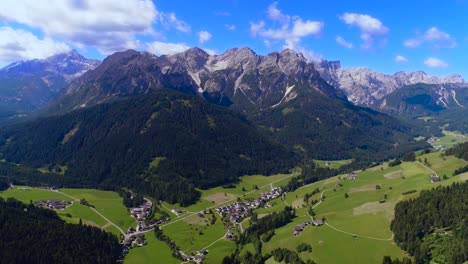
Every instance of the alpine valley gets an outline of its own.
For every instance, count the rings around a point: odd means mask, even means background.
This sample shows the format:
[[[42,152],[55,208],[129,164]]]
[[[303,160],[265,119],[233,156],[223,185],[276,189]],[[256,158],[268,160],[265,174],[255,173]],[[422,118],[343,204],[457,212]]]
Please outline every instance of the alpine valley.
[[[341,68],[339,61],[312,62],[299,53],[289,49],[260,56],[248,47],[230,49],[219,55],[211,55],[201,48],[191,48],[179,53],[157,56],[151,53],[132,50],[117,52],[100,61],[88,59],[73,51],[45,59],[15,62],[0,70],[0,190],[0,230],[11,237],[13,228],[28,237],[27,243],[53,243],[61,232],[81,238],[71,245],[90,254],[64,253],[64,263],[88,263],[94,256],[98,263],[115,263],[118,259],[130,263],[318,263],[434,263],[462,263],[468,259],[467,206],[461,202],[466,196],[467,167],[466,152],[467,131],[468,83],[459,75],[437,77],[421,72],[400,72],[388,75],[364,68]],[[61,262],[54,253],[36,251],[29,257],[19,257],[25,245],[12,246],[0,238],[8,253],[0,249],[0,259],[24,261]],[[40,220],[35,228],[48,236],[27,236],[26,225],[35,218]],[[56,246],[61,252],[69,250],[62,240]],[[55,212],[37,208],[34,204],[55,208]],[[93,241],[92,251],[86,243],[88,237]],[[100,252],[98,240],[107,249]],[[46,224],[58,233],[47,232]],[[445,211],[447,218],[435,213]],[[424,213],[426,222],[417,218]],[[1,223],[16,222],[13,227]]]

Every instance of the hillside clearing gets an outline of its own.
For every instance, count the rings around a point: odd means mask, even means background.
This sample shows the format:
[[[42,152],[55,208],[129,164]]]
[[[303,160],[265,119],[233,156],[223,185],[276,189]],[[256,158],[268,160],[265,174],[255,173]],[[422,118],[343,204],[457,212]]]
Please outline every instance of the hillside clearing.
[[[402,177],[403,176],[402,171],[401,169],[393,172],[391,172],[384,174],[384,177],[388,179],[397,179]]]

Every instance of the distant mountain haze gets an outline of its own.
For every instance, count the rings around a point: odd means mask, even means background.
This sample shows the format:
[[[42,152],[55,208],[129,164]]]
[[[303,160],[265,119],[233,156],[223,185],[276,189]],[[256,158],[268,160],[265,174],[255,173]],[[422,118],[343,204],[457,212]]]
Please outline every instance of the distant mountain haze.
[[[85,72],[98,66],[100,62],[98,60],[86,59],[74,50],[66,53],[58,54],[48,58],[39,60],[19,61],[10,64],[0,70],[0,121],[22,114],[32,112],[47,106],[49,101],[53,98],[69,83],[76,78],[84,74]]]

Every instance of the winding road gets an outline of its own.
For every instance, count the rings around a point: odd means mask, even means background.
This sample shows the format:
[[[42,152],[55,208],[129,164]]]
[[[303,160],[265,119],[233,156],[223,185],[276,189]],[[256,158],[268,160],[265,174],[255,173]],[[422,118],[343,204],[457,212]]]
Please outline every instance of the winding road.
[[[438,174],[432,169],[424,164],[419,162],[420,161],[416,161],[416,163],[417,163],[433,173],[435,175],[440,178]]]
[[[382,238],[378,238],[361,235],[356,234],[344,231],[333,226],[328,223],[328,221],[326,221],[325,224],[326,225],[331,228],[335,230],[336,231],[346,234],[351,235],[356,237],[360,237],[374,240],[383,241],[392,241],[394,236],[394,234],[389,238],[388,239]]]
[[[234,198],[224,202],[216,204],[210,207],[205,208],[207,209],[213,209],[222,205],[236,201],[239,197],[251,194],[252,193],[256,192],[268,186],[272,187],[274,185],[273,184],[298,175],[299,174],[292,174],[288,176],[272,182],[264,185],[258,188],[248,192],[242,195],[238,195],[238,196]],[[175,223],[193,216],[197,214],[197,212],[195,212],[183,217],[174,220],[168,223],[161,225],[160,228],[163,228],[170,225]]]
[[[117,229],[125,236],[126,235],[124,231],[118,226],[107,218],[94,208],[93,207],[89,207],[89,208],[101,217],[106,221]],[[80,200],[77,198],[65,193],[58,190],[49,190],[51,191],[59,193],[72,199],[75,201],[79,202]]]
[[[326,220],[324,224],[336,231],[339,232],[357,237],[365,238],[373,240],[384,241],[392,241],[394,237],[394,235],[392,232],[392,236],[389,238],[379,238],[361,235],[353,233],[348,232],[337,228],[331,225],[330,225],[328,220]],[[323,191],[322,192],[320,196],[320,201],[315,205],[311,208],[315,208],[322,203],[324,193],[336,187],[337,186],[336,184],[333,188],[329,188]],[[313,221],[313,217],[311,216],[307,213],[312,219]]]

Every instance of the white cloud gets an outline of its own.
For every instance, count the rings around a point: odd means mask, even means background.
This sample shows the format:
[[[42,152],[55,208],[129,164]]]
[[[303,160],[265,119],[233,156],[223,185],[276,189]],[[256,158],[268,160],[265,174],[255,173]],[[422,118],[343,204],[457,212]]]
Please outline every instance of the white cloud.
[[[146,43],[146,50],[150,52],[159,56],[162,55],[170,55],[183,52],[191,48],[191,47],[184,43],[171,43],[155,41],[155,42]],[[218,53],[214,50],[203,48],[204,51],[211,55],[214,55]]]
[[[147,49],[148,51],[157,55],[169,55],[177,53],[183,52],[186,50],[190,49],[190,47],[184,43],[168,43],[155,41],[147,44]]]
[[[269,6],[267,11],[269,18],[270,18],[279,22],[284,25],[285,24],[289,23],[290,18],[289,16],[284,14],[277,8],[278,2],[274,2]]]
[[[404,42],[404,46],[409,48],[413,48],[418,47],[425,43],[429,44],[434,48],[453,48],[457,46],[457,43],[453,37],[447,33],[440,30],[436,27],[430,27],[424,34],[414,38],[409,39]]]
[[[430,57],[424,61],[424,64],[429,67],[436,68],[445,68],[449,66],[448,63],[445,62],[439,59],[432,57]]]
[[[159,18],[161,23],[168,29],[173,28],[177,29],[179,31],[186,33],[190,33],[191,31],[191,27],[187,23],[183,21],[178,19],[174,13],[170,12],[171,13],[160,13]]]
[[[225,26],[228,30],[233,31],[235,31],[236,30],[236,26],[234,25],[229,24],[225,24]]]
[[[257,23],[251,22],[250,25],[250,29],[251,35],[255,37],[256,36],[263,30],[265,26],[265,22],[263,21],[261,21]]]
[[[324,22],[317,21],[305,20],[298,16],[292,16],[285,14],[277,7],[278,3],[275,2],[269,6],[267,10],[268,18],[275,22],[276,27],[267,27],[265,21],[253,22],[250,23],[250,32],[253,37],[258,36],[262,37],[264,42],[267,46],[271,45],[273,41],[284,41],[283,48],[287,48],[301,52],[310,59],[319,59],[313,52],[307,50],[299,44],[304,37],[313,36],[319,36],[324,26]]]
[[[363,42],[361,45],[362,48],[367,49],[372,49],[374,44],[379,37],[384,37],[388,34],[389,29],[383,25],[381,21],[377,19],[366,14],[349,13],[345,13],[339,17],[344,23],[353,26],[357,26],[361,32],[360,36]],[[385,39],[380,41],[384,44]]]
[[[348,42],[343,38],[340,36],[336,36],[336,39],[335,39],[338,44],[349,49],[353,48],[353,44],[349,42]]]
[[[398,63],[404,63],[409,61],[406,57],[399,55],[398,54],[395,58],[395,61]]]
[[[47,38],[57,37],[78,46],[89,45],[96,47],[99,51],[105,54],[120,50],[138,47],[139,43],[136,39],[136,34],[153,34],[152,25],[160,14],[151,0],[129,0],[125,1],[105,0],[77,0],[73,1],[49,0],[46,5],[43,1],[31,0],[18,1],[14,0],[3,0],[0,9],[0,16],[3,21],[16,22],[41,31],[45,34]]]
[[[405,40],[404,45],[405,46],[411,48],[417,47],[421,45],[422,42],[420,40],[416,39],[407,39],[409,40]]]
[[[20,29],[13,29],[9,27],[0,27],[0,61],[8,62],[20,60],[41,59],[60,53],[66,52],[70,50],[69,46],[62,42],[58,42],[48,37],[40,39],[31,33]]]
[[[201,44],[206,42],[210,40],[212,36],[208,31],[199,31],[197,34],[199,38],[199,43]]]

